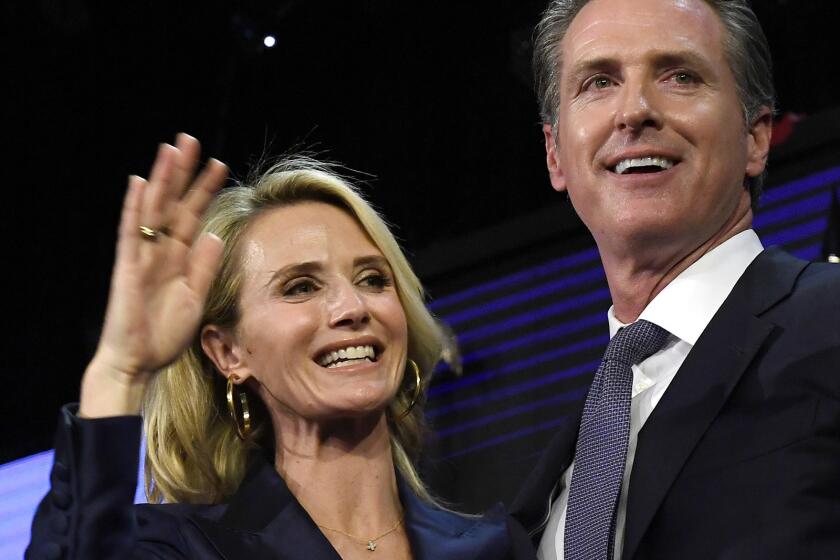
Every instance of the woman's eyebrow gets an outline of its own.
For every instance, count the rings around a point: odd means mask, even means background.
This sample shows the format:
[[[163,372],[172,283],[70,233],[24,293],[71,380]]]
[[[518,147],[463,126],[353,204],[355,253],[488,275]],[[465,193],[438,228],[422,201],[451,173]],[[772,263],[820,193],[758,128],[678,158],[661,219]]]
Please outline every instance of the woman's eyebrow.
[[[306,262],[289,264],[276,270],[273,272],[264,286],[266,287],[270,285],[278,279],[301,275],[311,274],[315,272],[319,271],[323,268],[320,262],[314,261],[308,261]]]
[[[370,255],[366,256],[357,257],[354,261],[354,267],[357,268],[365,266],[372,266],[382,268],[390,269],[390,265],[385,257],[380,255]]]

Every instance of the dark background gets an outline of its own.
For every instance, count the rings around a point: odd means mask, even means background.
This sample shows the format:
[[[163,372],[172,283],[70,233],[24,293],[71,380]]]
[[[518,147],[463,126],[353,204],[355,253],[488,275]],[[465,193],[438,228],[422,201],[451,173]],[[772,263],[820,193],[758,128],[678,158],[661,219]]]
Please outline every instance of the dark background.
[[[544,0],[427,3],[372,1],[130,2],[36,0],[2,3],[4,137],[2,223],[5,289],[2,373],[0,463],[50,447],[57,407],[77,398],[79,379],[96,343],[107,290],[118,212],[128,173],[146,174],[158,142],[171,140],[177,131],[185,130],[203,141],[206,152],[228,163],[238,177],[263,155],[277,155],[293,146],[305,146],[368,174],[366,191],[396,227],[397,233],[427,279],[442,271],[423,266],[434,247],[547,207],[558,207],[557,217],[580,229],[565,201],[548,187],[538,115],[530,84],[529,36]],[[840,104],[837,21],[840,10],[835,0],[769,0],[754,3],[774,51],[780,111],[816,115]],[[271,32],[278,40],[274,49],[262,47],[262,37]]]

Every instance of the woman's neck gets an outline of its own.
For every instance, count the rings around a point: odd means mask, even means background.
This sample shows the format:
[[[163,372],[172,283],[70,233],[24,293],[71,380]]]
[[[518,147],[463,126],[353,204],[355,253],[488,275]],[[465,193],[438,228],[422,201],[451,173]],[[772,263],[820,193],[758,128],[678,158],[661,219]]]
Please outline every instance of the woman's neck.
[[[292,418],[274,419],[276,439],[275,467],[299,502],[319,526],[367,539],[374,538],[393,527],[402,515],[387,423],[384,412],[372,417],[326,422],[315,422]]]

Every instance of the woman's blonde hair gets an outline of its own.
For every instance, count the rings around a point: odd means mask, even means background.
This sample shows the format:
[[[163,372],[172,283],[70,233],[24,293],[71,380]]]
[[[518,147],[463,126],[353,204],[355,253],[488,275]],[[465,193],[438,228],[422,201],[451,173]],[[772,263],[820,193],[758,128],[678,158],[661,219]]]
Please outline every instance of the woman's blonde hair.
[[[406,316],[408,328],[408,357],[416,362],[421,372],[421,391],[416,404],[406,416],[399,418],[410,404],[415,391],[415,375],[405,375],[396,396],[389,405],[388,421],[394,463],[402,476],[418,496],[428,501],[434,501],[418,476],[413,461],[420,448],[425,430],[423,407],[432,369],[440,357],[443,337],[440,327],[425,305],[422,286],[385,222],[350,183],[334,171],[334,166],[303,156],[286,157],[257,177],[221,191],[204,219],[202,231],[214,233],[225,242],[220,272],[210,288],[201,323],[233,329],[239,320],[239,299],[242,280],[240,241],[256,217],[271,209],[309,201],[320,201],[339,207],[353,216],[386,258],[393,271],[397,292]],[[228,413],[225,399],[226,381],[203,352],[198,332],[190,347],[173,363],[158,374],[147,391],[144,406],[144,419],[147,441],[145,469],[147,498],[152,502],[218,503],[233,494],[244,477],[247,457],[257,447],[274,447],[272,424],[255,394],[249,394],[252,412],[252,436],[245,442],[238,439],[235,426]]]

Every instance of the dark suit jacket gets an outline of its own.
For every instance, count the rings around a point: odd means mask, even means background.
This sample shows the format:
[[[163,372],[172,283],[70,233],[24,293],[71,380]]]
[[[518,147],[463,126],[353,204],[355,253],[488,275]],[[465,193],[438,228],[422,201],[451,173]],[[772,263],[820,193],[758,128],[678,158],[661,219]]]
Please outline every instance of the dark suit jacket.
[[[39,506],[33,523],[32,540],[26,554],[27,559],[181,559],[259,560],[264,559],[339,560],[339,556],[289,490],[268,460],[256,456],[237,493],[226,503],[214,505],[132,505],[135,489],[141,426],[139,417],[120,417],[80,421],[71,407],[64,407],[60,419],[50,491]],[[400,495],[405,514],[405,524],[415,560],[511,559],[532,560],[535,556],[526,532],[499,507],[480,517],[468,517],[444,511],[419,500],[401,480]]]
[[[809,264],[776,249],[767,249],[754,260],[703,333],[641,431],[630,481],[623,559],[767,559],[840,558],[840,265]],[[555,436],[511,509],[538,542],[547,517],[549,501],[557,495],[559,478],[572,461],[580,416]]]

